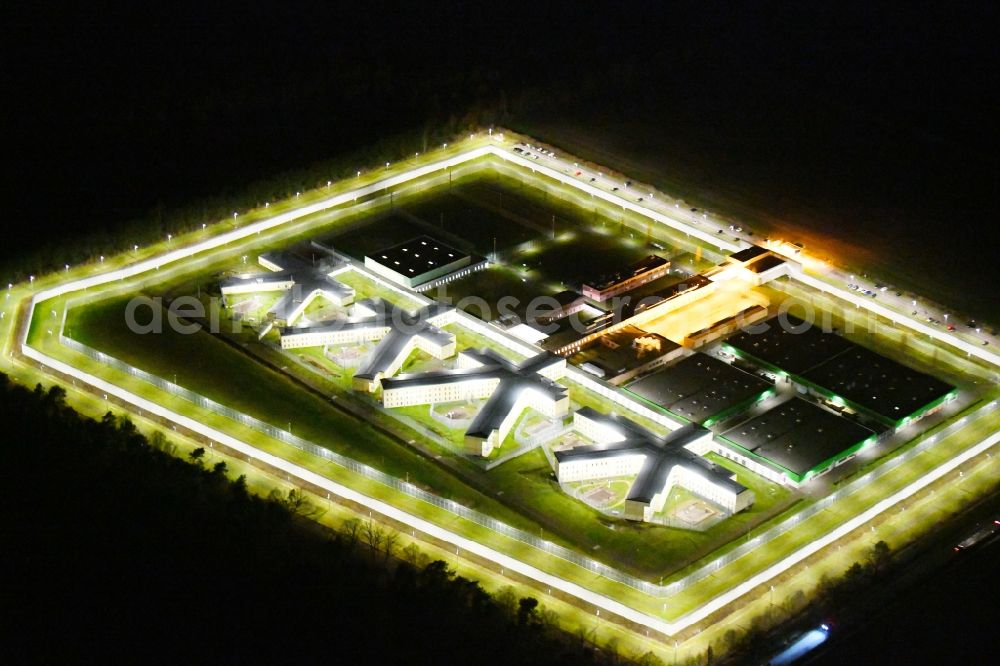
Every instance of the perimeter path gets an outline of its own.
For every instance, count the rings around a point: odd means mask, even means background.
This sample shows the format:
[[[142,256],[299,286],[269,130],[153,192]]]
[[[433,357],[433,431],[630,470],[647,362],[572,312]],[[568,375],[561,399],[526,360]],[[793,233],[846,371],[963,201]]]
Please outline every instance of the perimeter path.
[[[347,500],[366,507],[387,517],[545,585],[556,589],[634,623],[668,635],[673,635],[698,622],[861,526],[884,511],[904,500],[988,449],[1000,441],[999,431],[918,479],[911,484],[768,568],[712,599],[686,615],[671,622],[635,609],[509,556],[372,497],[363,494],[277,456],[268,453],[229,435],[132,393],[114,384],[48,356],[24,344],[24,355],[145,411],[170,421],[228,447]]]
[[[717,223],[713,224],[704,212],[701,217],[677,204],[670,205],[662,193],[658,199],[650,193],[640,192],[637,184],[630,188],[604,174],[582,167],[570,157],[544,153],[523,143],[516,143],[509,147],[489,146],[490,152],[509,162],[540,173],[561,183],[617,206],[655,220],[706,242],[720,249],[733,252],[748,246],[756,241],[740,238]],[[878,301],[801,271],[796,271],[789,277],[809,287],[834,295],[850,303],[967,353],[1000,369],[1000,356],[981,344],[967,342],[951,332],[930,326],[915,317],[882,305]],[[831,277],[840,281],[849,281],[847,275],[836,269],[831,269]],[[519,148],[529,155],[538,155],[537,159],[513,152],[513,148]],[[587,176],[594,178],[595,186]]]
[[[68,282],[34,294],[30,301],[26,320],[20,328],[19,341],[22,354],[56,371],[88,384],[98,390],[220,443],[343,498],[354,502],[431,536],[627,620],[661,633],[672,635],[704,619],[763,583],[805,559],[999,442],[1000,433],[993,434],[832,531],[676,620],[668,621],[638,610],[544,571],[386,503],[358,492],[149,400],[43,353],[26,343],[35,306],[44,300],[131,277],[279,226],[300,218],[481,157],[492,155],[508,160],[589,193],[590,186],[553,169],[541,170],[540,165],[520,157],[499,146],[487,145],[394,175],[373,183],[152,258],[109,272]],[[815,278],[803,274],[792,276],[808,286],[828,292],[974,355],[996,366],[1000,366],[1000,356],[962,342]],[[601,192],[601,198],[708,241],[721,249],[736,250],[738,245],[689,227],[675,218],[623,199],[612,193]]]

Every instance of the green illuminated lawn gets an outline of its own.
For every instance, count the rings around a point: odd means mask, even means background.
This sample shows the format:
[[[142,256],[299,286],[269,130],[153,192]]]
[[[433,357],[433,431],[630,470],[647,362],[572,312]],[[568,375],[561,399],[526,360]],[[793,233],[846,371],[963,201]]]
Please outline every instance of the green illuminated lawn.
[[[751,510],[703,534],[663,527],[608,520],[593,509],[563,493],[553,481],[545,458],[537,451],[508,462],[484,476],[475,465],[458,459],[478,480],[475,490],[397,441],[375,433],[363,423],[334,409],[329,403],[289,380],[285,375],[263,367],[229,345],[204,332],[185,336],[169,330],[155,337],[134,335],[124,324],[122,298],[71,310],[66,325],[74,338],[143,369],[173,380],[185,387],[279,427],[291,426],[293,433],[399,477],[409,474],[409,478],[441,495],[509,521],[511,510],[488,498],[500,495],[515,500],[529,521],[532,530],[560,537],[596,559],[612,562],[644,576],[659,577],[686,566],[745,530],[745,523],[764,519],[789,493],[779,488],[772,494],[766,493]],[[449,429],[428,416],[425,405],[395,411],[446,437],[460,451],[464,432]],[[348,372],[340,380],[330,375],[332,390],[350,391]],[[588,403],[599,406],[606,399],[574,386],[575,395],[592,396]],[[256,335],[248,331],[243,336],[243,344],[257,347]],[[309,355],[319,364],[321,355],[314,351]],[[45,317],[35,318],[36,326],[41,326]]]
[[[573,533],[575,547],[599,559],[610,559],[627,569],[654,577],[678,570],[740,535],[776,506],[780,512],[788,491],[746,477],[740,480],[755,489],[759,499],[754,508],[711,529],[706,534],[608,520],[597,512],[564,494],[555,484],[540,451],[506,463],[489,474],[488,496],[498,491],[518,497],[524,505],[536,508],[538,517],[555,534]],[[329,417],[319,413],[330,408],[313,395],[303,402],[294,397],[273,401],[267,389],[237,390],[231,387],[266,385],[268,380],[261,375],[271,372],[247,362],[244,356],[226,347],[227,361],[222,364],[208,359],[217,359],[222,343],[213,339],[207,348],[199,342],[189,346],[177,341],[159,348],[159,361],[147,366],[140,360],[148,356],[148,347],[121,335],[108,335],[108,325],[97,323],[92,338],[81,340],[167,377],[175,367],[181,384],[278,425],[291,420],[295,433],[400,476],[409,470],[411,478],[446,496],[452,496],[468,505],[482,508],[481,498],[466,499],[466,486],[452,479],[443,484],[440,477],[447,474],[435,469],[436,474],[409,467],[413,454],[397,456],[397,451],[385,441],[360,446],[356,444],[364,427],[333,426],[344,441],[332,440]],[[575,402],[607,411],[616,409],[610,401],[575,387]],[[363,278],[354,278],[354,285],[393,299],[399,296]],[[483,346],[484,342],[479,336],[460,338],[468,346]],[[68,323],[75,335],[82,321],[73,316]],[[220,375],[244,378],[231,384],[218,381]],[[778,540],[774,545],[772,556],[787,551]],[[205,374],[200,368],[211,367],[224,372]],[[256,406],[262,400],[272,408],[262,412]],[[185,367],[179,359],[200,359]],[[296,396],[297,387],[290,392],[278,391],[284,395]],[[648,421],[646,425],[658,430],[663,429]],[[100,315],[101,308],[87,308]],[[452,432],[454,442],[461,439]],[[752,476],[738,469],[744,477]]]
[[[129,333],[121,324],[121,297],[74,310],[67,322],[73,337],[146,369],[181,384],[280,427],[290,425],[296,434],[419,484],[551,540],[569,545],[596,558],[656,579],[657,573],[675,572],[668,580],[696,567],[683,565],[704,553],[725,551],[765,528],[753,524],[789,506],[791,495],[733,466],[739,481],[755,490],[759,503],[750,511],[722,523],[705,534],[609,520],[559,490],[540,450],[532,451],[487,473],[467,463],[461,477],[358,420],[335,409],[325,397],[345,390],[351,374],[312,350],[298,355],[313,371],[292,363],[283,373],[271,370],[238,349],[206,334],[156,336],[156,341]],[[659,612],[661,601],[591,573],[312,456],[308,456],[227,419],[208,412],[60,347],[49,330],[57,332],[61,305],[55,302],[56,318],[49,313],[50,304],[41,304],[32,326],[32,343],[50,354],[251,443],[409,511],[469,536],[542,568],[650,612]],[[938,445],[868,486],[670,599],[666,617],[675,618],[835,527],[1000,427],[1000,417],[994,414],[973,422]],[[173,294],[191,293],[195,282],[205,286],[204,271],[220,271],[238,252],[261,250],[265,241],[249,240],[186,263],[183,269],[150,276],[142,287],[148,294],[163,293],[155,282],[170,279]],[[315,236],[317,229],[339,218],[333,213],[290,225],[279,245]],[[521,193],[527,204],[513,197],[506,203],[514,214],[531,210],[533,198],[554,209],[567,205],[551,194]],[[958,359],[946,358],[921,341],[906,343],[950,372],[969,371]],[[883,520],[893,538],[903,539],[918,529],[892,514]],[[642,221],[628,214],[620,215],[619,229],[645,240]],[[415,189],[413,207],[425,217],[433,217],[432,195]],[[462,185],[463,196],[484,200],[493,195],[489,183]],[[615,407],[575,388],[574,401],[610,412]],[[579,194],[550,183],[543,189],[585,203]],[[290,359],[261,345],[259,357],[277,363]],[[475,337],[460,333],[458,346],[491,346]],[[143,249],[134,256],[108,258],[107,268],[155,251]],[[670,231],[677,246],[697,253],[690,240]],[[595,219],[617,215],[604,204],[595,204]],[[138,286],[127,283],[106,288],[132,294]],[[254,346],[256,335],[247,330],[237,341]],[[12,364],[11,370],[26,378],[37,373]],[[343,223],[364,225],[361,218],[346,216]],[[319,389],[319,396],[286,375]],[[796,585],[817,574],[798,573]],[[410,360],[411,369],[426,361],[418,357]],[[451,203],[443,212],[460,210],[461,204]],[[493,165],[508,175],[513,168]],[[323,194],[304,193],[311,200]],[[931,506],[927,512],[945,511]]]

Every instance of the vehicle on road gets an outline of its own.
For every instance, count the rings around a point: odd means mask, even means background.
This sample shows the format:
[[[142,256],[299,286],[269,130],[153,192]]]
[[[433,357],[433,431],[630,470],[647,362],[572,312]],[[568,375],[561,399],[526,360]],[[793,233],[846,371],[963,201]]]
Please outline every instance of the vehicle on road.
[[[953,547],[954,552],[967,551],[979,545],[981,545],[1000,532],[1000,519],[994,519],[993,521],[977,530]]]

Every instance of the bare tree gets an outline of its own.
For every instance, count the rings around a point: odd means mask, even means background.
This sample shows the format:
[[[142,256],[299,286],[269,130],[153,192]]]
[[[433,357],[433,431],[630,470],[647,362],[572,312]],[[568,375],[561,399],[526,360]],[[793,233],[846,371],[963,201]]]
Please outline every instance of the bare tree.
[[[348,549],[352,551],[359,540],[361,533],[361,522],[355,518],[344,521],[341,527],[341,532]]]
[[[803,591],[799,589],[793,592],[788,599],[787,606],[790,611],[795,612],[805,607],[807,600]]]
[[[163,432],[159,430],[155,430],[149,435],[148,440],[150,446],[173,456],[176,452],[177,447],[172,441],[167,438]]]
[[[418,565],[422,552],[415,542],[411,542],[401,550],[402,554],[404,560],[418,569]]]
[[[636,666],[663,666],[664,662],[656,654],[651,651],[649,651],[638,657],[635,661]]]
[[[598,628],[596,624],[589,628],[582,624],[577,629],[576,633],[581,642],[594,646],[597,644],[597,632]]]
[[[604,655],[610,664],[616,664],[620,663],[621,657],[619,646],[619,639],[616,637],[611,637],[604,645],[602,649]]]
[[[497,604],[509,618],[514,618],[516,613],[518,598],[516,590],[512,586],[508,585],[498,590],[494,595],[494,599]]]
[[[541,627],[546,630],[553,630],[557,628],[559,623],[559,617],[558,613],[548,608],[542,607],[538,614],[538,622]]]
[[[385,530],[379,525],[370,519],[364,524],[363,536],[366,542],[371,548],[374,553],[378,553],[385,538]]]
[[[384,540],[383,546],[384,560],[387,562],[393,555],[399,540],[400,536],[398,532],[394,530],[387,530]]]
[[[283,495],[279,488],[274,488],[269,494],[269,499],[278,503],[294,515],[298,515],[304,517],[310,517],[315,515],[319,510],[310,500],[308,496],[304,491],[294,488],[289,490],[287,495]]]
[[[166,436],[159,430],[154,430],[147,438],[148,443],[154,448],[160,450],[164,450],[167,440]]]

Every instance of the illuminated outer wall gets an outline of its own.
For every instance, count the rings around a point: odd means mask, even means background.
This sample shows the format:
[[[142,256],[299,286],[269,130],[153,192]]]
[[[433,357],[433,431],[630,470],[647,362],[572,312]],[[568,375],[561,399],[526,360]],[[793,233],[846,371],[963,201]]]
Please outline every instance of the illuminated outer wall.
[[[747,578],[673,621],[634,608],[545,571],[377,499],[368,496],[251,445],[28,346],[27,337],[36,304],[51,298],[133,277],[166,265],[256,234],[370,194],[490,154],[532,170],[610,202],[635,211],[675,228],[730,251],[737,249],[732,243],[723,243],[675,219],[583,183],[555,170],[516,156],[501,147],[484,146],[389,177],[381,181],[307,205],[119,269],[67,282],[35,294],[28,305],[27,318],[20,330],[20,350],[25,357],[148,413],[169,421],[310,484],[359,505],[504,568],[656,632],[673,635],[701,621],[819,551],[993,447],[1000,439],[1000,432],[996,432],[913,481],[905,487],[812,541],[760,572]],[[999,355],[946,334],[796,270],[790,276],[806,285],[834,295],[983,360],[1000,367]],[[573,378],[604,393],[610,389],[581,375]]]

